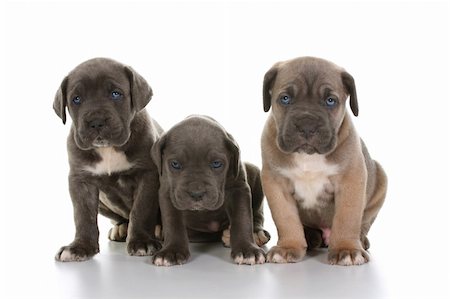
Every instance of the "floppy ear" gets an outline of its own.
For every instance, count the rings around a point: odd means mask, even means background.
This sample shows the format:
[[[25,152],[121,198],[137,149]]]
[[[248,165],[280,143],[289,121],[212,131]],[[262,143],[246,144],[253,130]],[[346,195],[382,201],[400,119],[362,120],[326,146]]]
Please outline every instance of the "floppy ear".
[[[350,96],[350,106],[352,111],[355,116],[358,116],[359,112],[357,97],[355,83],[353,77],[348,73],[344,71],[341,74],[342,81],[347,92]]]
[[[136,112],[141,110],[148,104],[151,99],[153,95],[152,89],[144,78],[135,71],[135,70],[128,66],[126,66],[125,71],[127,75],[130,82],[131,92],[131,97],[132,105]]]
[[[165,146],[166,140],[166,135],[164,134],[154,143],[151,149],[151,156],[154,163],[157,167],[159,174],[162,175],[162,167],[163,169],[162,160],[162,153]]]
[[[240,150],[238,145],[231,134],[227,133],[226,132],[227,137],[225,141],[227,147],[230,153],[229,169],[229,173],[231,173],[235,180],[236,179],[237,179],[239,175],[241,161],[240,160]]]
[[[53,104],[53,108],[55,112],[62,120],[63,124],[67,123],[66,122],[66,109],[67,103],[66,94],[66,90],[68,78],[67,75],[63,80],[59,88],[56,93]]]
[[[271,104],[272,90],[278,71],[278,65],[276,64],[268,71],[267,71],[264,77],[263,86],[263,103],[264,111],[267,112],[270,110]]]

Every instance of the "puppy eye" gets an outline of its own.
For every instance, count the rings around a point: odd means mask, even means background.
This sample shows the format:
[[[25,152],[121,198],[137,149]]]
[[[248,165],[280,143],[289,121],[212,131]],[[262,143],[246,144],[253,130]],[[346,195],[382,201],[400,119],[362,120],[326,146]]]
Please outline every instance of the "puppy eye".
[[[218,169],[222,167],[223,165],[224,164],[220,161],[214,161],[210,164],[213,169]]]
[[[291,97],[288,95],[282,95],[279,100],[282,105],[289,105],[291,102]]]
[[[122,94],[121,93],[117,91],[113,91],[111,94],[111,98],[114,100],[118,100],[122,98]]]
[[[328,107],[334,107],[337,103],[337,102],[334,98],[328,97],[330,98],[327,98],[325,102]]]
[[[182,167],[181,163],[176,160],[172,160],[170,163],[170,164],[173,169],[180,170]]]
[[[77,105],[81,104],[81,97],[79,96],[77,96],[73,98],[72,101],[73,103]]]

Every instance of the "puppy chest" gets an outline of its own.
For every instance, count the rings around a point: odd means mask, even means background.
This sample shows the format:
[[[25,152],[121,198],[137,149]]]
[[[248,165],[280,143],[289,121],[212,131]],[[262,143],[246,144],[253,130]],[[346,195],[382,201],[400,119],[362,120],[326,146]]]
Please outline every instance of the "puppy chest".
[[[124,152],[117,151],[111,147],[105,148],[99,148],[95,151],[100,155],[101,159],[100,161],[94,164],[85,167],[85,170],[95,175],[112,175],[110,174],[128,170],[133,167],[133,164],[128,161],[126,156]]]
[[[320,177],[315,179],[306,178],[298,178],[293,181],[294,191],[294,197],[298,200],[302,207],[308,209],[313,208],[322,201],[326,201],[332,198],[333,194],[333,187],[328,178],[324,177]]]
[[[298,200],[302,208],[309,209],[314,208],[317,204],[322,205],[333,198],[334,192],[334,187],[330,181],[330,177],[338,173],[338,166],[327,162],[324,156],[315,154],[316,155],[296,154],[297,156],[292,167],[281,170],[281,174],[289,179],[292,185],[294,198]]]

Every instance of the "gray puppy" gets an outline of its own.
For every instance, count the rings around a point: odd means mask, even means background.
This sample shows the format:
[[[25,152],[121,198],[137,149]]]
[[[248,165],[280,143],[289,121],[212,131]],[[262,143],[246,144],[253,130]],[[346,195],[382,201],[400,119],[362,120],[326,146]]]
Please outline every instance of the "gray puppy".
[[[249,164],[244,165],[241,161],[239,148],[231,135],[226,132],[216,121],[208,117],[198,116],[190,116],[167,132],[152,148],[152,158],[160,170],[160,204],[164,235],[164,248],[155,254],[153,263],[160,266],[168,266],[185,263],[190,256],[188,241],[209,241],[220,238],[222,234],[224,243],[231,246],[231,255],[234,261],[239,264],[265,263],[265,252],[254,243],[264,245],[271,236],[263,229],[262,190],[259,169]]]
[[[87,61],[79,65],[64,78],[56,95],[53,106],[57,115],[66,123],[66,106],[73,121],[67,143],[70,168],[69,179],[69,188],[74,210],[74,217],[76,228],[75,240],[69,245],[62,247],[54,257],[59,261],[84,261],[99,252],[97,214],[99,213],[111,219],[114,225],[109,234],[109,239],[117,241],[125,241],[128,234],[128,252],[133,255],[149,255],[161,247],[155,236],[155,230],[158,214],[158,196],[157,191],[159,187],[158,172],[150,156],[150,150],[154,142],[162,132],[160,126],[148,116],[144,108],[152,98],[152,91],[146,80],[131,68],[113,60],[104,58],[95,58]]]

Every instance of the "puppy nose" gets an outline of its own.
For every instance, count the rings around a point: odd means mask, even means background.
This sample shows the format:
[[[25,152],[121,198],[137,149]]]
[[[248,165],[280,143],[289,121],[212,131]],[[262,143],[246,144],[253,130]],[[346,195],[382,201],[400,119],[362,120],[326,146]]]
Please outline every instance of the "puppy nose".
[[[193,198],[191,199],[197,200],[201,200],[204,195],[205,195],[206,191],[189,191],[189,195]]]
[[[317,134],[319,126],[317,124],[307,122],[309,123],[303,123],[297,126],[298,131],[300,135],[306,139],[309,139]]]
[[[93,129],[99,129],[105,126],[106,121],[104,119],[96,118],[98,119],[94,119],[90,121],[89,120],[88,126]]]

